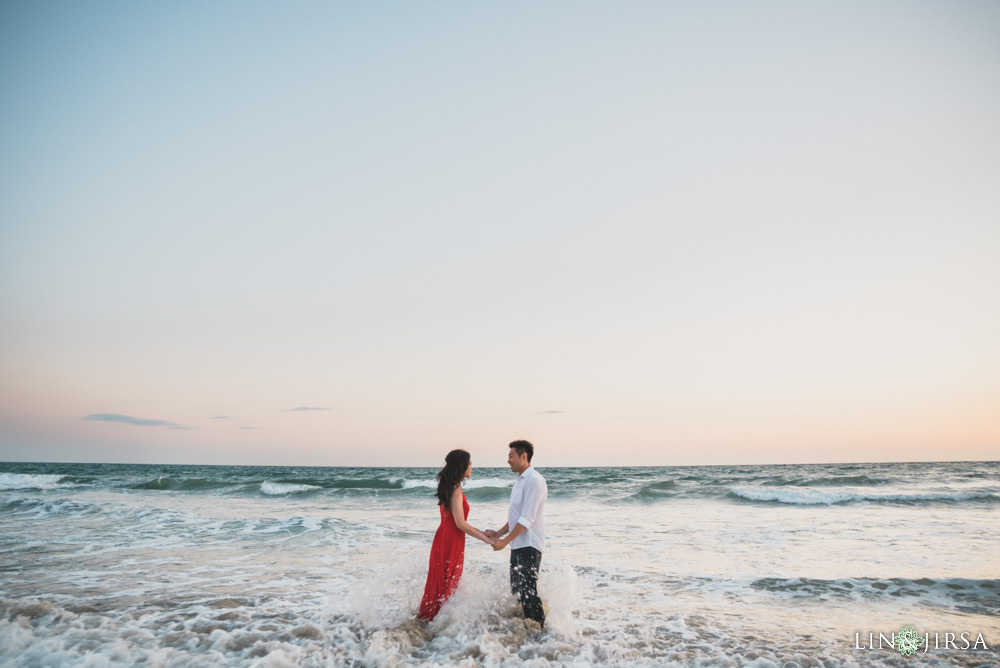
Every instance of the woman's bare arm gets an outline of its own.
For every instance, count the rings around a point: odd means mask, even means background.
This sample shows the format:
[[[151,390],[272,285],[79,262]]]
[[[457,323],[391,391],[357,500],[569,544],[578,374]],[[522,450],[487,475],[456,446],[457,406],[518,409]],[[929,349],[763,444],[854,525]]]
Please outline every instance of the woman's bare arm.
[[[488,537],[482,532],[467,522],[464,518],[464,511],[462,501],[464,497],[463,493],[460,487],[456,487],[451,496],[450,506],[453,519],[457,527],[465,533],[486,543],[492,545],[494,540]]]

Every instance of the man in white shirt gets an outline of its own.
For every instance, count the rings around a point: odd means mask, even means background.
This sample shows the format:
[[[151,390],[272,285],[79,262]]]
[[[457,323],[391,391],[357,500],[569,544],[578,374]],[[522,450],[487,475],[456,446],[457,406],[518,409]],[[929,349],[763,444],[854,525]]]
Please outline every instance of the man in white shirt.
[[[510,544],[511,548],[510,572],[511,590],[521,601],[525,616],[544,626],[544,611],[537,590],[537,580],[544,543],[544,506],[547,495],[547,486],[545,480],[531,465],[533,445],[524,439],[510,443],[508,461],[512,471],[519,474],[511,493],[508,512],[508,522],[498,531],[489,530],[484,533],[497,539],[493,550],[500,551]]]

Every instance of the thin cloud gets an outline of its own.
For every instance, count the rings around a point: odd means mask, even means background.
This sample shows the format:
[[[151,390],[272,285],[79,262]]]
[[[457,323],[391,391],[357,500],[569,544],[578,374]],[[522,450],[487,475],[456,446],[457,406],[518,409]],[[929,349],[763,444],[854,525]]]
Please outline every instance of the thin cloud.
[[[137,418],[130,416],[118,414],[92,414],[81,419],[87,421],[99,421],[114,422],[139,426],[158,426],[167,427],[173,429],[188,429],[188,427],[162,420]]]
[[[309,407],[303,406],[292,409],[284,409],[279,412],[293,412],[316,411],[326,411],[330,408],[320,407]]]
[[[226,420],[230,419],[229,416],[216,416],[209,419],[218,420]]]
[[[538,415],[557,414],[561,414],[566,412],[567,411],[559,410],[550,410],[546,411],[542,411],[534,414]]]
[[[242,426],[238,428],[242,430],[253,430],[257,429],[256,427],[252,426]]]

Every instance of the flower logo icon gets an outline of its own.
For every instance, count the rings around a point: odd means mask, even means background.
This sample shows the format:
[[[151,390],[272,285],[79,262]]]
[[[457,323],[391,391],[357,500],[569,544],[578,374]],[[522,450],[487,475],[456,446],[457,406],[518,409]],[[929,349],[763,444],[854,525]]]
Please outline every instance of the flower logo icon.
[[[912,626],[907,625],[901,628],[896,637],[896,646],[900,653],[905,656],[911,656],[925,643],[925,639],[917,633],[916,629]]]

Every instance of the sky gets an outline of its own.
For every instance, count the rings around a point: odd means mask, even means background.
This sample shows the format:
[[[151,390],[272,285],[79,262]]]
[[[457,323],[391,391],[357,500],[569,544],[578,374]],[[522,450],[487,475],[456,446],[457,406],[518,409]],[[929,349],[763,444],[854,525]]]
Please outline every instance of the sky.
[[[464,446],[478,466],[504,466],[509,440],[532,439],[540,466],[1000,460],[1000,5],[992,2],[370,2],[0,2],[0,461],[309,465],[439,465],[448,449]]]

